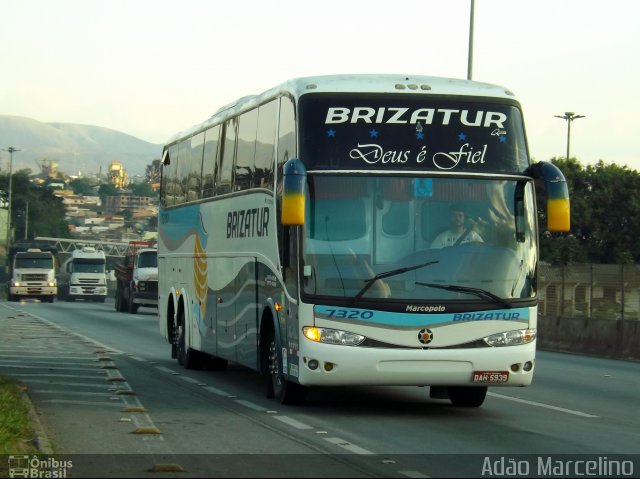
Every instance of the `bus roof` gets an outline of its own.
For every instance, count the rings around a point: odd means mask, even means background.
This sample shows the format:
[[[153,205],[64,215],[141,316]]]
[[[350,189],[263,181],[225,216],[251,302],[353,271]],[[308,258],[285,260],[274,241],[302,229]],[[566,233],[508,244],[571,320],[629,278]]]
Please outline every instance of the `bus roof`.
[[[221,108],[207,120],[173,136],[165,144],[169,145],[188,136],[217,124],[244,111],[250,110],[272,99],[285,94],[290,95],[297,99],[305,93],[334,93],[338,92],[353,93],[389,93],[486,97],[509,99],[513,101],[515,97],[511,91],[498,85],[460,79],[415,75],[373,74],[353,74],[349,75],[331,75],[295,78],[287,81],[258,95],[251,95],[243,97]]]

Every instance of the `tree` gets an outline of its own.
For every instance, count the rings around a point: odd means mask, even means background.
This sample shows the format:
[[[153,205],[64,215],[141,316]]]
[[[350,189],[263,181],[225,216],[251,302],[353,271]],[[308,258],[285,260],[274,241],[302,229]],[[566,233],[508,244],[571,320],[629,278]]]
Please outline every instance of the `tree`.
[[[32,239],[37,236],[45,236],[66,238],[70,237],[69,226],[65,218],[66,208],[61,198],[55,196],[49,188],[39,186],[32,183],[29,178],[31,170],[20,170],[12,175],[12,219],[11,223],[14,230],[16,239],[24,239],[26,231],[27,239]],[[0,184],[8,185],[8,174],[0,178]],[[5,203],[8,198],[8,188],[0,193]]]
[[[94,188],[96,185],[95,181],[88,178],[77,178],[69,181],[69,185],[73,190],[75,195],[84,195],[89,196],[94,195]]]
[[[570,195],[571,209],[571,234],[552,234],[543,230],[546,226],[546,216],[544,206],[546,200],[544,189],[539,187],[537,191],[539,206],[539,223],[541,231],[540,243],[541,259],[556,264],[565,264],[573,262],[587,262],[613,264],[640,262],[640,243],[636,240],[640,235],[640,173],[627,167],[613,164],[606,164],[601,160],[595,165],[584,167],[575,159],[566,160],[554,158],[550,161],[560,168],[566,178]]]
[[[105,197],[110,196],[116,196],[120,194],[119,190],[112,184],[110,183],[101,183],[98,189],[98,195],[104,200]]]
[[[154,159],[151,164],[146,166],[145,175],[147,183],[151,184],[156,183],[160,183],[161,173],[161,159]]]
[[[135,183],[130,186],[132,193],[137,196],[141,196],[152,197],[157,196],[157,193],[153,191],[150,184],[146,182],[139,183]]]

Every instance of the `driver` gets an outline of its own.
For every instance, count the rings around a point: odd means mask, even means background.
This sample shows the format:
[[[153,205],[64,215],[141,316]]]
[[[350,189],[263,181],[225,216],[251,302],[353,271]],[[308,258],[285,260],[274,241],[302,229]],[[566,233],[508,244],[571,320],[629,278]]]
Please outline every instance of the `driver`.
[[[450,227],[438,235],[431,244],[431,248],[440,248],[472,242],[483,242],[482,237],[470,228],[465,226],[466,218],[466,214],[464,208],[460,205],[452,205],[449,210]]]

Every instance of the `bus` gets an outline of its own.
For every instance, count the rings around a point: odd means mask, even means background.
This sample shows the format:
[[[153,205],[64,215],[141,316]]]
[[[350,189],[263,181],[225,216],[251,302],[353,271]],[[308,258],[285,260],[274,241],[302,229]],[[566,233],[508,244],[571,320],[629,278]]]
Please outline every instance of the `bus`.
[[[184,367],[223,370],[231,362],[256,370],[265,380],[266,395],[284,404],[301,403],[310,387],[373,385],[428,386],[431,398],[448,399],[454,406],[477,407],[483,404],[488,387],[529,386],[535,368],[538,256],[536,185],[545,188],[547,231],[568,231],[570,220],[568,187],[560,170],[550,162],[530,162],[521,106],[513,94],[503,87],[471,81],[421,76],[375,75],[336,75],[293,79],[255,96],[244,97],[220,109],[206,121],[172,137],[163,148],[158,234],[159,328],[171,347],[171,355]],[[450,239],[436,241],[443,231]]]

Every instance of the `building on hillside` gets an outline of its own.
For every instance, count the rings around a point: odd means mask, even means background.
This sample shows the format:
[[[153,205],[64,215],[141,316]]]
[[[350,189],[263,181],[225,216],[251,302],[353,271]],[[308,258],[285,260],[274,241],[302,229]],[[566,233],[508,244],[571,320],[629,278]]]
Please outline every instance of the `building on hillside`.
[[[129,179],[128,174],[125,169],[121,162],[117,161],[110,162],[109,168],[108,175],[110,183],[119,190],[123,190],[125,188],[129,185]]]
[[[118,213],[125,210],[130,210],[133,218],[146,218],[157,215],[157,207],[154,200],[150,197],[144,196],[122,195],[106,197],[106,201],[105,208],[107,212],[114,213]]]

